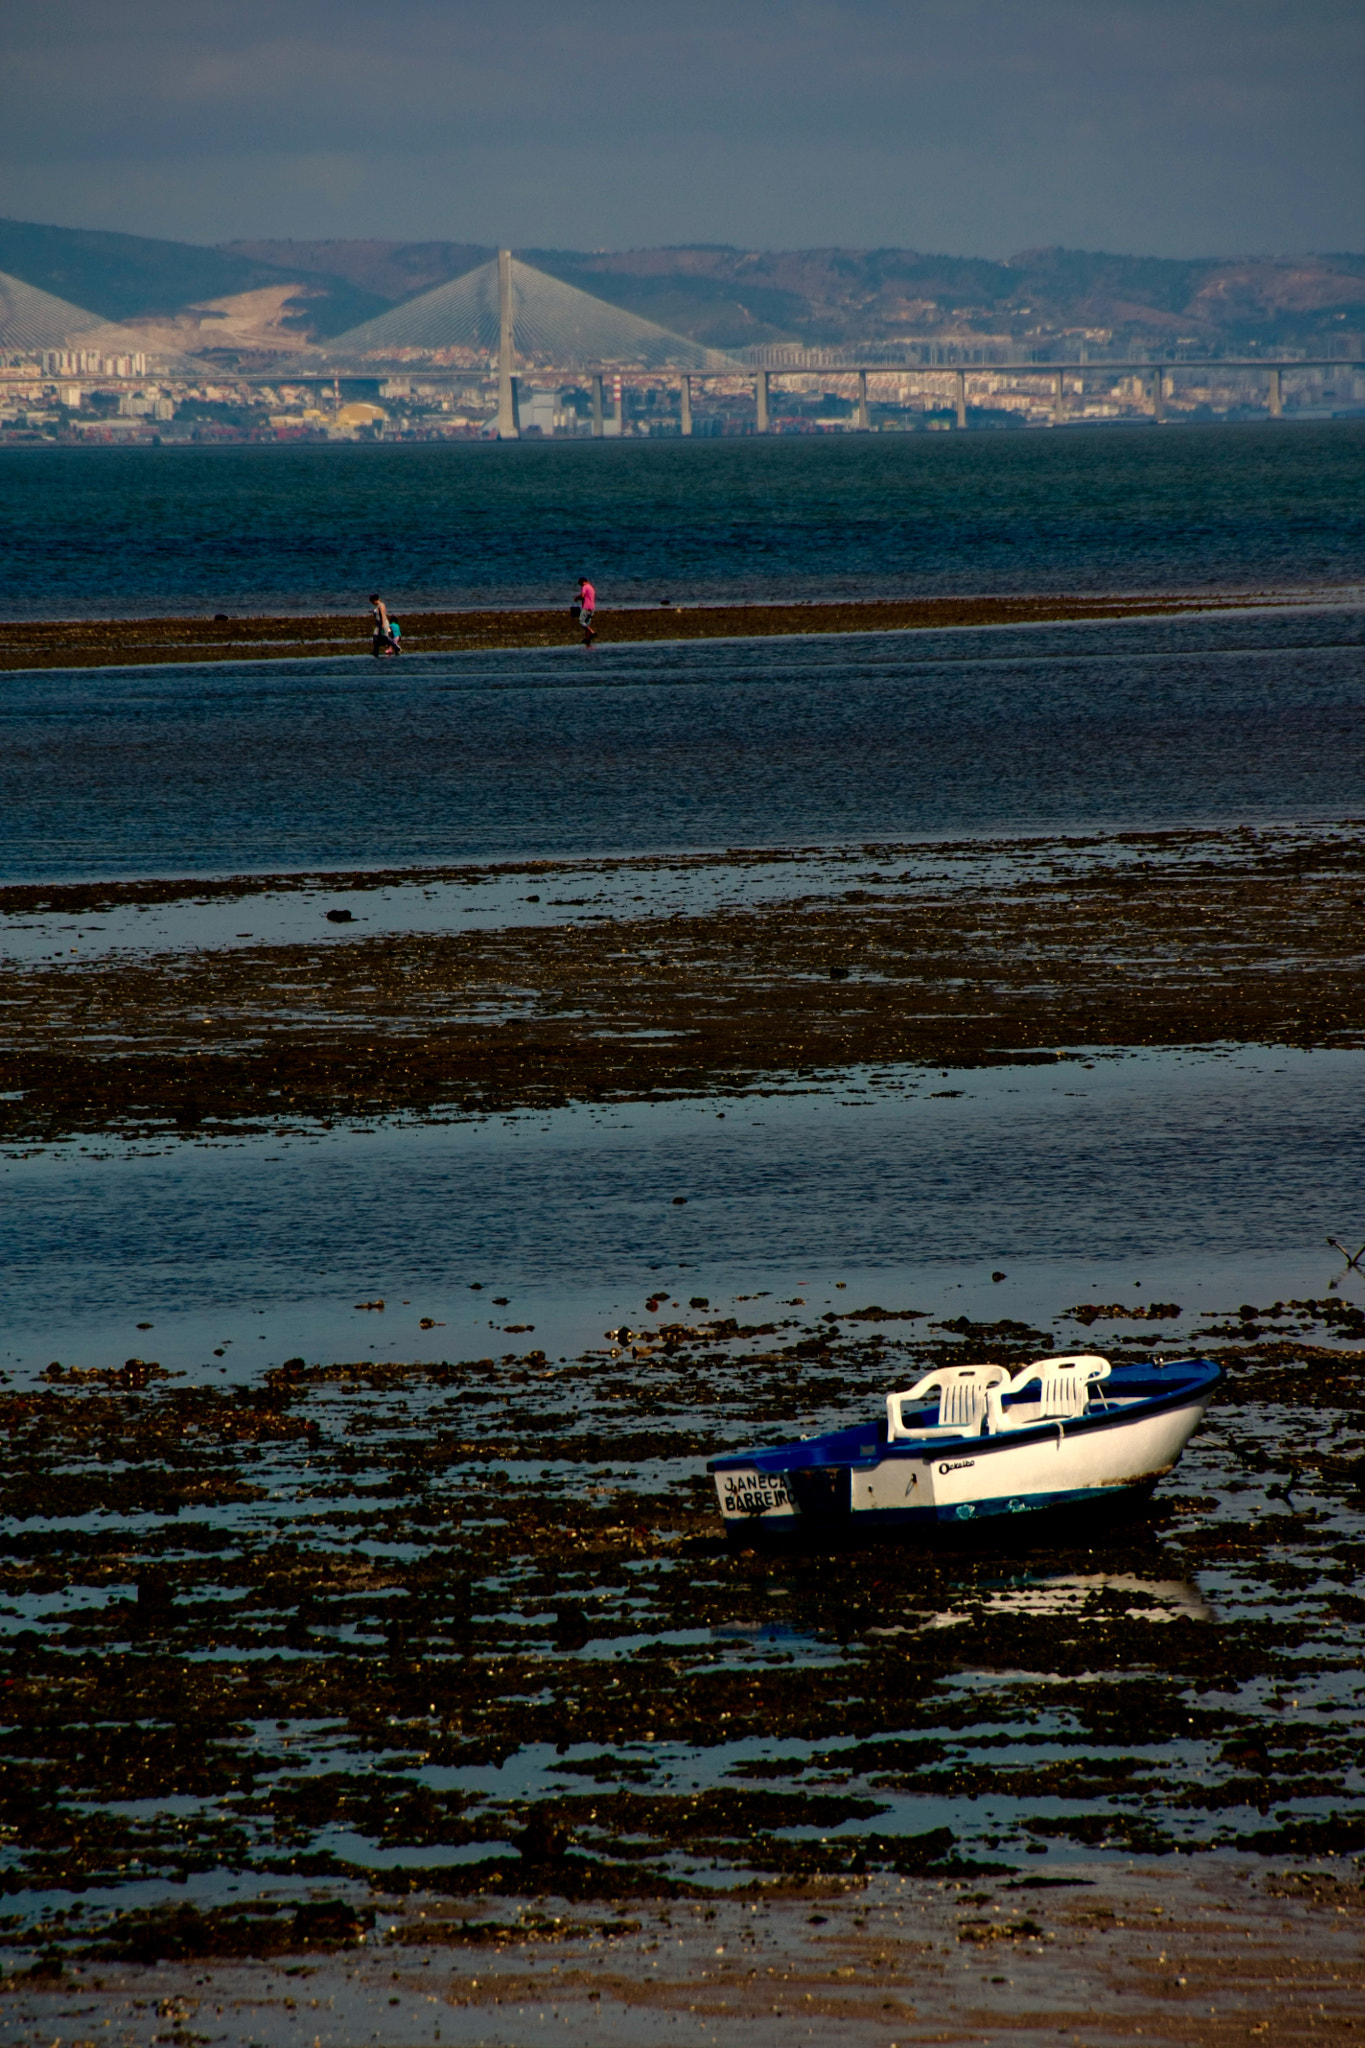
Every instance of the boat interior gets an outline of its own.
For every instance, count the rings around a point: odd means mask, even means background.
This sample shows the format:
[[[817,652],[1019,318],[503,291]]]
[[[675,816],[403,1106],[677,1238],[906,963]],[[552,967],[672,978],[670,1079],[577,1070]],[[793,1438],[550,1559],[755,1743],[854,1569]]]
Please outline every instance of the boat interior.
[[[1040,1422],[1073,1418],[1092,1410],[1121,1408],[1144,1398],[1138,1391],[1124,1395],[1100,1391],[1112,1371],[1110,1360],[1098,1354],[1074,1354],[1032,1361],[1012,1376],[1006,1366],[995,1364],[939,1367],[907,1390],[888,1394],[886,1439],[889,1444],[936,1437],[994,1435],[1030,1427]],[[936,1408],[930,1401],[937,1392]]]

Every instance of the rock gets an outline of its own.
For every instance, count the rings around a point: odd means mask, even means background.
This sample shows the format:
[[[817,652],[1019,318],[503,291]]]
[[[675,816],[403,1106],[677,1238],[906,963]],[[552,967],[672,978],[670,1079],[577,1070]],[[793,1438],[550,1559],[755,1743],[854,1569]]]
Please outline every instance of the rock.
[[[515,1839],[524,1863],[534,1869],[561,1861],[572,1838],[568,1829],[537,1810],[532,1810],[526,1826]]]
[[[327,920],[336,923],[350,922],[354,921],[353,914],[349,909],[332,909],[325,913]]]
[[[576,1602],[563,1602],[557,1607],[554,1628],[555,1645],[562,1650],[581,1650],[593,1637],[593,1628],[584,1608]]]
[[[156,1570],[142,1572],[137,1581],[136,1601],[139,1614],[162,1613],[171,1609],[172,1599],[168,1578],[164,1572]]]

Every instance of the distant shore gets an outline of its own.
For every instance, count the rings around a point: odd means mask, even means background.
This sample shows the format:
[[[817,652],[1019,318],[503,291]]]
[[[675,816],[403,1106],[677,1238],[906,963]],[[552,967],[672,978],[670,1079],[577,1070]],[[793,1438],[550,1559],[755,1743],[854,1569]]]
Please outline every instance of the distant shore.
[[[901,601],[849,601],[682,606],[665,603],[601,611],[596,625],[599,645],[726,638],[893,632],[1149,616],[1332,601],[1330,592],[1162,593],[1100,597],[1068,595],[948,597]],[[0,670],[150,665],[191,662],[320,659],[369,655],[371,626],[364,607],[353,617],[339,614],[267,615],[9,622]],[[416,654],[574,645],[580,635],[566,606],[552,609],[400,612],[406,652]]]

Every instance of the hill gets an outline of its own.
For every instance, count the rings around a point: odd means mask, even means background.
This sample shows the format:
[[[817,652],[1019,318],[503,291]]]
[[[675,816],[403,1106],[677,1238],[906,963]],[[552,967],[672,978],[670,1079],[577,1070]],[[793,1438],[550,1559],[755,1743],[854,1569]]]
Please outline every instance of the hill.
[[[303,270],[238,254],[231,250],[105,231],[72,229],[0,218],[0,270],[115,322],[171,319],[198,304],[216,305],[245,293],[298,282]],[[387,309],[392,296],[366,292],[339,273],[299,302],[295,312],[296,338],[335,333]]]
[[[1033,250],[1004,262],[894,248],[760,251],[708,245],[592,253],[547,249],[517,251],[539,269],[653,322],[718,349],[782,341],[823,344],[1004,338],[1032,347],[1084,333],[1099,346],[1186,347],[1209,352],[1283,348],[1362,350],[1365,338],[1365,254],[1177,260],[1054,249]],[[0,220],[0,270],[107,318],[141,326],[176,346],[230,360],[328,338],[474,268],[493,253],[489,246],[458,241],[256,240],[211,247],[109,232]]]
[[[1036,343],[1078,330],[1122,343],[1219,349],[1292,346],[1320,349],[1347,333],[1357,349],[1365,317],[1365,255],[1180,260],[1049,249],[1025,253],[1005,263],[900,249],[751,251],[727,247],[685,247],[597,253],[529,249],[517,252],[554,276],[712,347],[733,348],[768,342],[840,343],[1001,335]],[[399,299],[459,275],[492,252],[463,243],[368,242],[229,244],[233,254]]]

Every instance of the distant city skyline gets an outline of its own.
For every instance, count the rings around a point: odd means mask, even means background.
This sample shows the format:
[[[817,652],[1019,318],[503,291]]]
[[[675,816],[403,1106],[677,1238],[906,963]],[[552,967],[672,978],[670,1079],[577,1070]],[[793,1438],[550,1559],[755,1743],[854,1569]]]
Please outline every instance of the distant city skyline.
[[[45,1],[43,8],[8,13],[0,39],[0,210],[16,218],[210,243],[262,237],[377,237],[587,250],[715,241],[766,249],[894,246],[999,258],[1044,245],[1185,257],[1365,248],[1365,13],[1355,0],[795,0],[690,0],[663,13],[613,0],[528,0],[514,15],[453,0],[232,0]]]

